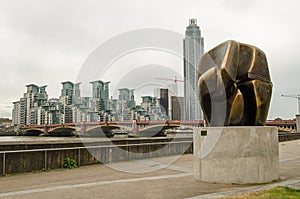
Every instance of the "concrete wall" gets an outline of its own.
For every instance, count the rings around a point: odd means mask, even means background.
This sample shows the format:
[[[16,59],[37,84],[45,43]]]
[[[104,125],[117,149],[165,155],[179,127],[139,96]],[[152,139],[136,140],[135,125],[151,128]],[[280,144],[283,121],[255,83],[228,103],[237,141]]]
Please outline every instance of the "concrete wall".
[[[251,126],[247,127],[221,127],[199,128],[194,131],[194,170],[196,179],[207,182],[234,184],[246,184],[265,183],[280,179],[279,178],[279,158],[278,135],[277,127],[270,127]]]
[[[63,167],[65,159],[68,157],[76,160],[80,166],[101,163],[110,163],[115,162],[150,158],[153,157],[160,157],[174,155],[178,155],[186,153],[192,153],[192,138],[134,138],[132,139],[114,139],[110,141],[88,142],[83,145],[81,142],[69,143],[48,143],[46,142],[38,144],[29,143],[0,145],[1,149],[6,151],[14,149],[13,151],[20,150],[26,150],[37,149],[41,151],[27,152],[11,152],[3,154],[0,154],[0,170],[2,174],[29,172],[37,170],[46,170],[49,168],[54,169]],[[93,146],[102,147],[100,148],[89,149],[83,148],[79,149],[75,149],[75,147],[94,147]],[[66,150],[50,150],[58,148],[71,148]],[[3,166],[3,162],[5,162],[5,166]]]

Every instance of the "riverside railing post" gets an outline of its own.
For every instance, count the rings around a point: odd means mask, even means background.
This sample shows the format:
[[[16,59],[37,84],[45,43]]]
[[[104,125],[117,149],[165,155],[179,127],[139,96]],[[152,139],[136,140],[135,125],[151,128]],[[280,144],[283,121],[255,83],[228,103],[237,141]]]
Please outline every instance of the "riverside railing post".
[[[45,157],[44,166],[46,172],[47,169],[47,150],[45,150]]]
[[[78,149],[78,165],[80,168],[80,149]]]
[[[2,168],[3,166],[2,170],[2,174],[4,177],[5,173],[5,153],[3,153],[3,162],[2,166],[3,164]]]
[[[152,155],[150,149],[151,151],[150,147],[150,144],[148,144],[148,158],[152,158]]]

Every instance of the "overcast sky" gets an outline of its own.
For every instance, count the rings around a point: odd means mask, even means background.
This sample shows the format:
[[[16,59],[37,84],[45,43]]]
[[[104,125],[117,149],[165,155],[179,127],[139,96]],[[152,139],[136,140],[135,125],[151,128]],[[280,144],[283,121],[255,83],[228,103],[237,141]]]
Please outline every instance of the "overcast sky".
[[[32,83],[39,85],[48,85],[47,90],[51,98],[60,96],[61,82],[66,80],[75,81],[82,65],[90,54],[101,44],[116,35],[129,31],[142,28],[158,28],[170,30],[184,35],[189,18],[197,18],[202,34],[205,39],[205,51],[226,40],[231,39],[257,46],[267,54],[273,85],[273,93],[269,116],[272,120],[277,117],[288,118],[294,118],[297,111],[297,99],[280,97],[281,94],[300,94],[299,84],[300,64],[300,33],[299,29],[300,21],[299,11],[300,1],[294,0],[275,1],[261,0],[244,1],[240,0],[221,0],[217,1],[191,0],[182,1],[166,0],[128,0],[124,1],[108,0],[83,1],[75,0],[0,0],[0,59],[1,75],[0,82],[0,117],[11,117],[12,102],[20,99],[25,91],[25,85]],[[176,65],[182,67],[182,60],[178,59]],[[177,44],[182,46],[182,41]],[[169,74],[161,74],[166,77]],[[182,74],[182,70],[177,72]]]

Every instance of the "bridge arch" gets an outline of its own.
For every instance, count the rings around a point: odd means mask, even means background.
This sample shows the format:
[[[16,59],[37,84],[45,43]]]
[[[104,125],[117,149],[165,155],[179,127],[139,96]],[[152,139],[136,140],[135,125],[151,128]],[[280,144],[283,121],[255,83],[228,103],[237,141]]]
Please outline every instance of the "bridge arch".
[[[91,131],[98,128],[107,129],[118,129],[116,128],[120,129],[124,129],[130,131],[132,130],[132,128],[127,126],[123,126],[114,124],[112,125],[99,125],[91,127],[86,129],[86,133],[87,131]]]
[[[30,129],[26,129],[25,134],[26,135],[38,136],[43,133],[44,133],[43,129],[37,128],[28,128]]]
[[[140,136],[145,137],[146,137],[163,136],[166,129],[168,129],[181,126],[180,124],[155,124],[157,125],[153,125],[142,128],[139,129],[139,132]]]
[[[130,131],[133,130],[130,127],[118,125],[112,124],[108,124],[110,125],[99,125],[88,128],[87,128],[85,132],[81,132],[84,134],[82,134],[83,136],[96,137],[113,137],[113,133],[112,130],[115,129],[122,129]]]
[[[72,126],[59,126],[57,127],[56,127],[52,129],[49,130],[48,133],[53,135],[60,136],[69,136],[73,135],[73,132],[77,130],[77,128]]]

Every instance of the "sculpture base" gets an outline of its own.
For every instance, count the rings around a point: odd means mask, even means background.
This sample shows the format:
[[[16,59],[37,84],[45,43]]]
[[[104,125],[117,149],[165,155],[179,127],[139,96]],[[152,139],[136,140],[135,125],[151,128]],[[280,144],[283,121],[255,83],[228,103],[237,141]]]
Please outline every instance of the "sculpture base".
[[[194,134],[194,176],[197,180],[215,183],[238,184],[254,184],[271,182],[279,179],[279,158],[278,135],[277,127],[253,126],[243,126],[241,127],[212,127],[195,129]]]

